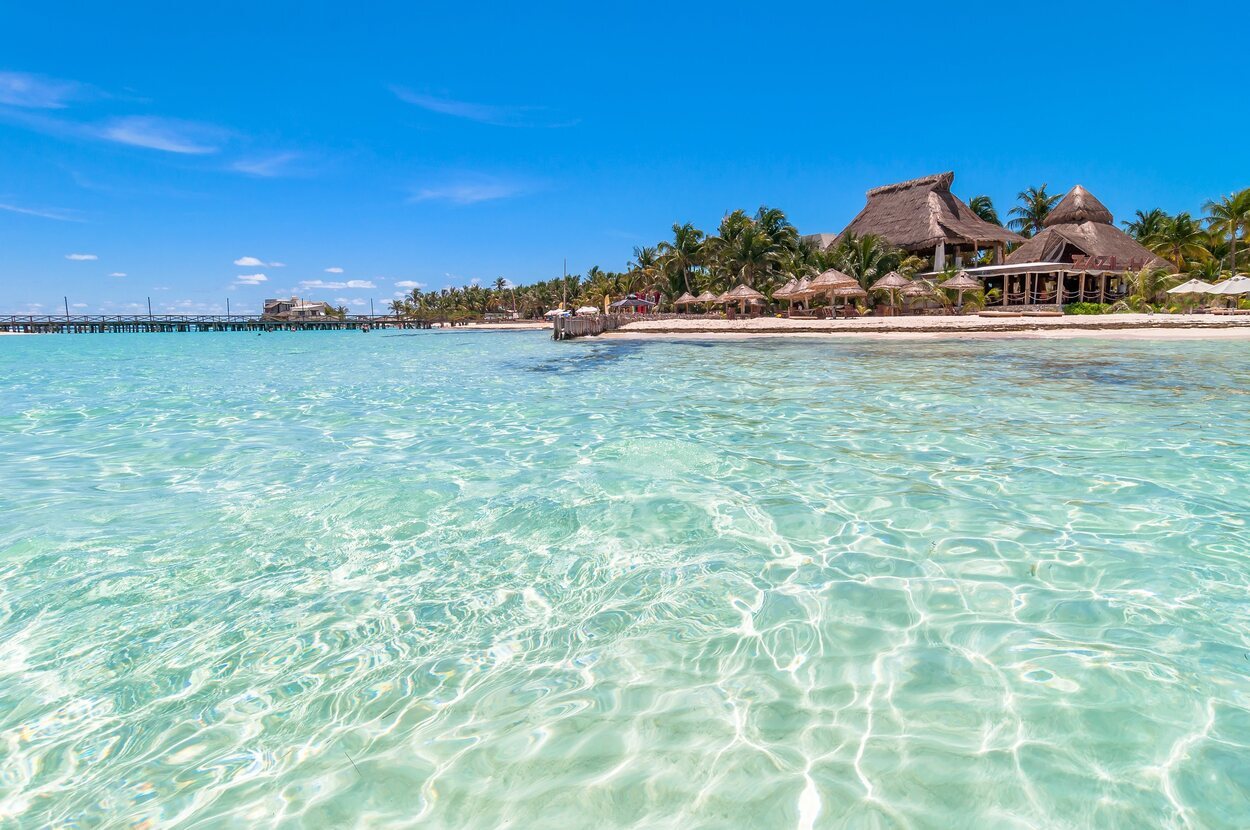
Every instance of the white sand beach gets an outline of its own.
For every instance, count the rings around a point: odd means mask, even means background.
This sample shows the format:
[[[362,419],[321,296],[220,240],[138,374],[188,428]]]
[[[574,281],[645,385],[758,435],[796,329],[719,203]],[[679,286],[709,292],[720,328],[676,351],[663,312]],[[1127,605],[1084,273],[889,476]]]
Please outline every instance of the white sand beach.
[[[601,336],[618,338],[641,337],[878,336],[922,338],[943,337],[1023,337],[1056,338],[1090,337],[1136,339],[1250,339],[1250,316],[1116,314],[1112,315],[1073,315],[1061,317],[1015,317],[993,318],[975,316],[935,317],[930,316],[865,318],[849,320],[802,320],[764,317],[748,319],[723,320],[700,318],[687,320],[673,319],[635,321]]]

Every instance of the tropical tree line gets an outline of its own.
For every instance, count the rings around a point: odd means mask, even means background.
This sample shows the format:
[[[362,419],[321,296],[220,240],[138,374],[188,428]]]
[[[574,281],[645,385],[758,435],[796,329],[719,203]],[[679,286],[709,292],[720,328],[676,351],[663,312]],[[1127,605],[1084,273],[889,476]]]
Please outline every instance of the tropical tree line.
[[[632,294],[657,297],[666,309],[682,294],[722,293],[742,283],[768,295],[792,278],[811,277],[832,267],[855,278],[866,289],[891,270],[909,277],[932,268],[929,260],[906,253],[879,236],[849,234],[824,251],[802,239],[783,211],[763,205],[752,215],[741,209],[726,214],[712,234],[687,223],[674,223],[670,237],[653,245],[636,247],[625,271],[609,271],[596,266],[585,272],[515,286],[501,277],[486,285],[476,283],[428,291],[417,288],[391,303],[391,313],[418,318],[454,320],[514,311],[523,318],[538,318],[552,308],[603,307],[606,300],[617,300]],[[1214,281],[1250,264],[1250,192],[1249,188],[1206,203],[1202,217],[1183,212],[1173,215],[1158,209],[1137,212],[1134,218],[1122,223],[1127,233],[1176,267],[1181,275]],[[1038,234],[1061,197],[1042,186],[1021,190],[1003,222],[991,198],[984,195],[973,196],[967,204],[985,221],[1004,226],[1028,237]],[[1175,281],[1169,276],[1130,277],[1129,282],[1149,293],[1142,302],[1157,302]]]

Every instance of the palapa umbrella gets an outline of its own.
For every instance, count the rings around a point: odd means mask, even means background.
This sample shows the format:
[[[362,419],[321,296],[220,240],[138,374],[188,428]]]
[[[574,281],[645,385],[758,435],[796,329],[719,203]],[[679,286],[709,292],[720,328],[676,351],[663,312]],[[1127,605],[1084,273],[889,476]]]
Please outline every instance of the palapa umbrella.
[[[809,292],[814,295],[825,294],[830,294],[830,303],[832,304],[832,297],[830,293],[833,289],[850,285],[858,285],[858,281],[853,277],[831,268],[817,275],[809,284]]]
[[[742,309],[742,313],[746,314],[746,307],[749,303],[760,304],[766,300],[765,296],[751,287],[744,284],[740,284],[722,296],[724,300],[731,302],[737,302],[741,303]]]
[[[792,309],[794,300],[792,293],[798,284],[798,280],[792,277],[781,287],[775,290],[772,295],[774,300],[782,299],[787,300],[789,309]]]
[[[911,281],[904,277],[896,271],[891,271],[870,286],[870,291],[888,291],[890,296],[891,302],[890,306],[892,314],[896,303],[896,294],[902,289],[912,284]]]
[[[674,305],[679,307],[682,306],[687,306],[698,302],[697,298],[690,294],[689,292],[684,292],[678,299],[674,301]]]
[[[857,284],[852,285],[846,285],[835,288],[830,291],[831,298],[854,299],[866,298],[869,293]]]
[[[718,297],[710,292],[706,290],[695,298],[699,303],[714,303],[718,302]]]
[[[942,283],[939,287],[943,289],[958,291],[957,306],[961,311],[963,293],[966,291],[981,290],[982,286],[980,281],[970,275],[965,271],[960,271],[953,277]]]

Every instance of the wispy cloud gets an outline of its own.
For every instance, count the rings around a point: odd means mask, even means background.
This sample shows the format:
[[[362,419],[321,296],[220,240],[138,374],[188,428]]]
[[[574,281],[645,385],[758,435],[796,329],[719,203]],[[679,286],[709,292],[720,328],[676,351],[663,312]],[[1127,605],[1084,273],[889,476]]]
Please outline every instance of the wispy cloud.
[[[216,153],[226,135],[225,131],[211,125],[188,121],[150,116],[128,116],[110,120],[99,131],[99,137],[114,142],[173,153],[199,155]]]
[[[328,267],[323,270],[327,273],[336,274],[340,274],[344,273],[344,269],[340,267]]]
[[[424,288],[427,284],[409,280],[403,280],[401,281],[397,281],[393,284],[398,288],[405,289],[415,289]]]
[[[247,285],[254,286],[268,281],[267,274],[259,273],[247,275],[238,275],[235,281],[235,285]]]
[[[503,105],[479,103],[457,100],[447,97],[418,92],[399,86],[392,86],[391,91],[400,100],[429,111],[453,117],[499,126],[542,128],[556,128],[572,126],[579,122],[575,120],[561,120],[546,107],[525,105]]]
[[[289,152],[238,160],[231,165],[231,169],[251,176],[263,178],[272,178],[292,174],[291,164],[300,158],[299,154]]]
[[[74,222],[83,222],[83,219],[66,210],[54,208],[41,208],[27,207],[6,203],[0,203],[0,210],[18,214],[33,216],[52,220]]]
[[[120,278],[125,277],[128,275],[124,272],[112,272],[107,276]]]
[[[17,72],[0,72],[0,104],[18,107],[38,109],[60,109],[66,107],[70,101],[82,95],[86,87],[74,81],[47,78],[39,75]]]
[[[266,262],[254,256],[242,256],[233,261],[233,265],[244,267],[265,267],[278,268],[285,267],[285,263],[277,262]]]
[[[513,180],[507,180],[481,174],[471,174],[439,183],[415,188],[410,197],[409,202],[442,201],[463,205],[508,198],[522,194],[529,189],[526,184]]]
[[[98,260],[98,256],[94,254],[78,253],[72,253],[65,255],[66,260],[77,261],[94,261]]]
[[[373,289],[377,287],[372,281],[362,280],[352,280],[340,282],[335,282],[319,280],[307,280],[299,282],[301,287],[307,289],[327,289],[331,290],[348,288],[357,289]]]

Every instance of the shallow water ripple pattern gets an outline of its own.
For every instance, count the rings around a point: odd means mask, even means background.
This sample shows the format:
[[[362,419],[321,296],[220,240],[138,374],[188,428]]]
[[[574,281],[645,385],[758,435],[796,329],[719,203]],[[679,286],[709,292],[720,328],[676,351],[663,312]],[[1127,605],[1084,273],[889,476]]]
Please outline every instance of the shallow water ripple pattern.
[[[730,343],[589,341],[555,344],[534,331],[332,334],[56,336],[0,339],[0,826],[24,827],[786,827],[1242,827],[1250,814],[1250,437],[1250,345],[1238,342],[744,340]]]

